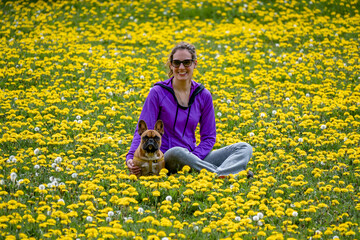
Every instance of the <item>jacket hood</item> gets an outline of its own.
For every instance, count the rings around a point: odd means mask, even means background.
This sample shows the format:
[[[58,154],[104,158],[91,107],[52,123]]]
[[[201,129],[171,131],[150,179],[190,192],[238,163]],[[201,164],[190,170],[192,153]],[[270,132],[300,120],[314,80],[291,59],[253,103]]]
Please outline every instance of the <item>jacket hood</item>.
[[[172,84],[173,77],[165,81],[160,82],[153,84],[160,86],[170,92],[174,98],[177,104],[175,119],[173,127],[174,130],[175,128],[178,114],[179,108],[186,110],[187,108],[188,112],[187,117],[183,132],[183,136],[184,136],[189,118],[191,110],[191,106],[194,102],[195,101],[195,97],[203,90],[204,90],[204,86],[194,81],[191,81],[191,86],[189,102],[187,107],[180,105],[176,97]]]

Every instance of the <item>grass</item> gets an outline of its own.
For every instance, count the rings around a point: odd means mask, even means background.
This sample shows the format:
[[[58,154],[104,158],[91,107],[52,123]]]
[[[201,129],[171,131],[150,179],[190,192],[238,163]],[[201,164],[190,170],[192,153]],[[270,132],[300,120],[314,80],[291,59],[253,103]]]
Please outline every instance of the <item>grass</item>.
[[[359,169],[360,82],[359,45],[360,1],[217,1],[192,1],[47,1],[2,1],[0,5],[0,100],[0,235],[4,239],[214,239],[360,239]],[[167,78],[166,59],[172,47],[181,40],[192,42],[198,51],[198,67],[193,78],[212,92],[217,124],[217,140],[214,149],[240,141],[249,142],[255,152],[247,167],[255,173],[254,179],[247,179],[244,172],[221,179],[206,171],[195,173],[186,168],[180,173],[168,177],[164,171],[159,177],[136,178],[127,174],[125,160],[145,98],[154,83]]]

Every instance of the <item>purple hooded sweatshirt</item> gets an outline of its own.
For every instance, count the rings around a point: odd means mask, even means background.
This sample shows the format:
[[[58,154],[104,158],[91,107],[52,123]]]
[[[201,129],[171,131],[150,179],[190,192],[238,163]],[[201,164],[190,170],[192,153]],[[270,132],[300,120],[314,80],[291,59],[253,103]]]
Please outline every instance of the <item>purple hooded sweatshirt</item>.
[[[190,97],[188,107],[184,107],[179,104],[176,99],[172,84],[172,78],[165,81],[155,83],[153,88],[150,91],[145,101],[139,120],[144,120],[149,129],[153,129],[157,120],[160,119],[164,122],[164,134],[162,138],[161,152],[165,153],[169,149],[173,147],[181,147],[186,148],[200,159],[204,159],[212,149],[216,140],[216,132],[215,117],[211,93],[200,84],[192,80],[191,84]],[[138,126],[136,126],[134,137],[129,151],[126,157],[126,161],[133,158],[135,151],[139,145],[141,140],[138,130]],[[198,123],[200,123],[200,143],[197,147],[195,133]]]

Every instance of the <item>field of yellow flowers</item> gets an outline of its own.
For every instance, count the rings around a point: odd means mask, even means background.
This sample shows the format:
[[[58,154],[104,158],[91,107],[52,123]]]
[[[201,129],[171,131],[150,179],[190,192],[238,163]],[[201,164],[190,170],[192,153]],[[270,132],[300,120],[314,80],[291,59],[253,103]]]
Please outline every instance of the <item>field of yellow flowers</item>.
[[[0,1],[0,239],[279,239],[360,239],[360,12],[359,0],[233,0],[111,1],[89,0],[49,1]],[[212,92],[217,122],[217,148],[240,141],[253,145],[254,155],[248,166],[256,175],[248,180],[244,172],[222,180],[207,171],[193,173],[186,167],[178,174],[167,176],[166,171],[155,177],[128,176],[125,160],[144,100],[153,84],[167,77],[165,63],[171,48],[180,41],[192,42],[198,48],[198,67],[195,72],[195,80],[204,84]]]

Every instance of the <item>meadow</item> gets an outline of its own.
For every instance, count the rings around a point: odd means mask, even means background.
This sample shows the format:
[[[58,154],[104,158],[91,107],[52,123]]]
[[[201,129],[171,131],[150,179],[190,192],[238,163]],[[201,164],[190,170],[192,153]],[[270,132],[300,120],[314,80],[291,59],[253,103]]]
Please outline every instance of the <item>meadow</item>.
[[[235,0],[109,1],[85,0],[51,1],[0,1],[0,239],[7,239],[232,239],[360,239],[360,38],[360,4],[358,0]],[[167,79],[166,61],[172,47],[180,41],[189,41],[197,47],[199,63],[193,78],[211,91],[216,114],[217,140],[214,149],[241,141],[252,144],[254,152],[247,168],[254,172],[254,178],[247,180],[245,171],[222,179],[207,171],[191,172],[187,166],[179,173],[169,176],[163,170],[159,176],[137,178],[128,175],[125,160],[145,98],[154,83]]]

